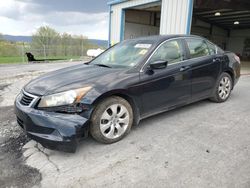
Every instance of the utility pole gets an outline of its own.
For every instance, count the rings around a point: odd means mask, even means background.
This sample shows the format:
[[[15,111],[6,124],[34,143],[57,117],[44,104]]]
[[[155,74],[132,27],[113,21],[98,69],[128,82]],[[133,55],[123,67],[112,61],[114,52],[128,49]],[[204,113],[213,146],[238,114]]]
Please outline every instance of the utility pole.
[[[83,58],[83,37],[81,37],[81,55]]]
[[[25,62],[24,55],[24,41],[22,44],[22,62],[24,63]]]
[[[43,43],[44,56],[45,60],[46,58],[46,49],[44,44]]]

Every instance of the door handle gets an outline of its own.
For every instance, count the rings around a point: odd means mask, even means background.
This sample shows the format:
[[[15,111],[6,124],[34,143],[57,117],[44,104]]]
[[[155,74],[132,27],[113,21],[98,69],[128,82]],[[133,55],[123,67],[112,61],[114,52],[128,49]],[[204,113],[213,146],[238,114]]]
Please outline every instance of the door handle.
[[[214,57],[213,62],[217,62],[221,60],[219,58],[215,58]]]
[[[180,71],[185,71],[191,68],[191,66],[182,66],[180,69]]]

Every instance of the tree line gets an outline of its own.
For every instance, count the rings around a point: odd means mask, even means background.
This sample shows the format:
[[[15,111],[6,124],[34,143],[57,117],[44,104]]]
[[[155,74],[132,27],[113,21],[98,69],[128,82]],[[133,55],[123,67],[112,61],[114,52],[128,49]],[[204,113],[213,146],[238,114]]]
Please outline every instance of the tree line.
[[[41,26],[43,27],[38,28],[36,32],[32,35],[32,39],[31,43],[17,42],[5,41],[0,33],[0,56],[22,56],[26,52],[31,52],[33,55],[41,57],[54,57],[61,56],[59,57],[76,56],[85,56],[88,49],[94,48],[98,48],[98,46],[93,44],[89,42],[88,38],[82,35],[73,35],[66,33],[61,34],[54,29],[50,27],[46,26]]]
[[[98,46],[93,44],[89,43],[88,38],[82,35],[72,35],[67,33],[63,33],[61,34],[52,28],[51,28],[47,26],[43,26],[38,29],[36,33],[32,36],[31,48],[31,52],[32,52],[37,55],[46,57],[51,56],[85,56],[88,49],[93,48],[98,48]]]
[[[21,54],[21,44],[17,42],[13,42],[4,40],[3,36],[2,35],[1,33],[0,35],[0,57],[9,56],[20,56]]]

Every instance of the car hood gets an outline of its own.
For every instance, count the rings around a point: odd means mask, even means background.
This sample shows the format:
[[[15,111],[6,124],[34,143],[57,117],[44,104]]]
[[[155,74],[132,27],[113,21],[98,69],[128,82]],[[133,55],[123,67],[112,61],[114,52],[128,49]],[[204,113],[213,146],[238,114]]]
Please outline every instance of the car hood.
[[[92,65],[86,65],[78,65],[65,68],[45,74],[29,82],[24,88],[25,91],[38,96],[46,95],[60,92],[72,89],[75,89],[87,86],[92,86],[98,84],[102,85],[114,78],[111,74],[117,75],[118,72],[121,72],[121,69],[109,68]]]

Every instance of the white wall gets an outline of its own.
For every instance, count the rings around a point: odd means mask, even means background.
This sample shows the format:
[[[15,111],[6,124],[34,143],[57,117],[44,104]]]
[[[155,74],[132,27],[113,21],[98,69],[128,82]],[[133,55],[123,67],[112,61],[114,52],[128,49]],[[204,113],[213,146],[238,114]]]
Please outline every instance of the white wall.
[[[216,44],[222,48],[226,47],[228,42],[227,31],[222,28],[215,26],[213,26],[212,30],[212,34],[210,34],[210,24],[206,22],[202,21],[198,19],[193,19],[191,31],[191,34],[198,35],[202,36],[208,39]]]
[[[121,25],[125,24],[126,23],[121,23],[122,13],[122,9],[126,9],[131,7],[138,6],[145,4],[158,2],[162,2],[161,10],[160,33],[161,34],[186,34],[190,32],[187,28],[190,23],[188,18],[192,19],[192,4],[193,0],[130,0],[118,4],[112,5],[111,8],[112,12],[111,17],[111,44],[116,44],[114,43],[120,42]],[[153,30],[153,28],[149,29]]]
[[[210,28],[210,24],[202,21],[198,19],[193,19],[192,21],[191,34],[205,36],[203,37],[207,37],[209,36]]]
[[[154,17],[157,17],[154,12],[145,11],[139,10],[141,11],[135,10],[126,10],[125,16],[126,16],[125,20],[124,39],[128,39],[140,37],[142,36],[159,35],[159,23],[156,22],[156,18]],[[158,23],[158,27],[157,25]]]
[[[121,25],[126,23],[121,23],[122,11],[122,9],[124,9],[141,5],[151,3],[158,2],[161,0],[129,0],[131,1],[126,1],[118,4],[112,5],[111,8],[112,13],[111,14],[111,28],[110,39],[111,45],[112,45],[116,43],[120,42]]]
[[[136,23],[121,23],[122,14],[122,10],[128,8],[156,2],[160,2],[160,0],[131,0],[129,1],[125,1],[122,3],[116,4],[111,6],[111,39],[111,44],[116,44],[114,43],[120,42],[121,25],[124,25],[125,38],[131,38],[148,35],[154,34],[158,34],[159,30],[158,27],[151,26],[144,23],[145,25],[140,24]],[[189,32],[187,29],[189,24],[189,18],[192,13],[190,13],[190,3],[194,0],[162,0],[161,11],[160,30],[160,34],[185,34]],[[226,45],[226,49],[242,55],[244,44],[245,39],[250,36],[250,29],[246,30],[232,30],[231,33],[230,38],[228,38],[228,34],[226,30],[216,26],[213,26],[212,34],[210,34],[210,24],[198,20],[197,25],[192,25],[192,34],[202,35],[215,43],[223,48]],[[139,20],[145,16],[141,14],[133,17],[135,20]]]
[[[210,40],[219,46],[223,48],[225,45],[226,47],[225,51],[226,50],[231,51],[238,54],[243,55],[244,43],[246,38],[250,38],[250,29],[231,30],[230,32],[230,36],[228,38],[228,31],[216,26],[213,26],[212,34],[210,34],[210,24],[197,19],[193,19],[192,28],[191,34],[200,35]]]
[[[232,30],[230,34],[230,37],[228,41],[228,50],[232,51],[241,55],[243,55],[242,52],[243,54],[244,43],[246,38],[250,38],[250,29],[242,29],[240,30]]]
[[[191,24],[188,19],[190,15],[192,19],[192,10],[193,9],[189,10],[190,3],[192,6],[192,0],[162,0],[161,18],[160,33],[161,34],[186,34],[191,32],[187,30],[189,24]]]
[[[159,33],[159,27],[152,26],[148,25],[145,25],[133,23],[126,23],[125,26],[125,35],[124,39],[128,39],[135,38],[143,36],[158,35]]]
[[[138,23],[146,25],[151,25],[154,23],[152,22],[154,18],[153,17],[154,15],[150,12],[149,11],[135,10],[128,9],[127,11],[126,9],[125,17],[126,15],[125,20],[127,22],[134,23]]]

